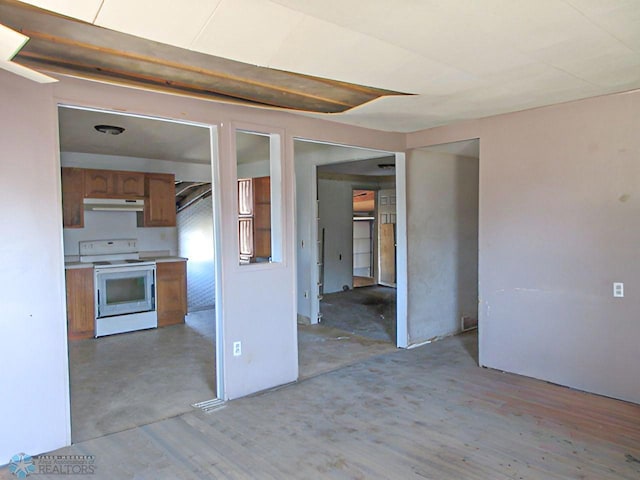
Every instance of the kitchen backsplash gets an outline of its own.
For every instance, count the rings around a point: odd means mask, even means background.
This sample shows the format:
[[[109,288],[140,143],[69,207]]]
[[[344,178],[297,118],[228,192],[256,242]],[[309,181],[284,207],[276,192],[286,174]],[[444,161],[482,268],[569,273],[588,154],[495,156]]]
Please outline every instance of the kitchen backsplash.
[[[137,228],[136,212],[97,212],[85,211],[85,228],[67,228],[63,230],[64,246],[64,256],[74,256],[79,254],[78,242],[88,240],[134,238],[138,239],[138,247],[140,251],[158,251],[169,252],[169,255],[177,255],[178,245],[177,227],[171,227]]]

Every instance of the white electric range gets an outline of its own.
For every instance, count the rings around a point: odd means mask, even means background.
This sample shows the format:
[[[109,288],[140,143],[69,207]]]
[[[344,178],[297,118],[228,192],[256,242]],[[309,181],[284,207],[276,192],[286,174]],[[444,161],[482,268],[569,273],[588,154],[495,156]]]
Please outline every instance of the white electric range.
[[[103,336],[157,327],[156,294],[155,278],[156,268],[155,261],[143,260],[139,259],[139,253],[136,239],[117,239],[113,240],[96,240],[79,242],[80,262],[94,264],[95,327],[95,337]]]

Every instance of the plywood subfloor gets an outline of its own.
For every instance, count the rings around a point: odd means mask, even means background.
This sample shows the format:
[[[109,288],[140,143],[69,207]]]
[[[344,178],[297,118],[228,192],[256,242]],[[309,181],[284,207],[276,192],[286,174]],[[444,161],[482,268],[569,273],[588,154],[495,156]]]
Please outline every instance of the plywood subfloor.
[[[471,333],[411,350],[396,350],[281,389],[227,403],[226,407],[208,415],[196,411],[59,450],[55,454],[95,454],[97,473],[87,478],[190,479],[316,479],[320,478],[476,480],[581,478],[603,480],[640,479],[640,406],[575,391],[535,380],[475,366],[476,335]]]
[[[376,340],[389,342],[395,345],[396,341],[396,288],[374,285],[335,293],[325,294],[320,303],[323,325],[339,329],[354,335]]]

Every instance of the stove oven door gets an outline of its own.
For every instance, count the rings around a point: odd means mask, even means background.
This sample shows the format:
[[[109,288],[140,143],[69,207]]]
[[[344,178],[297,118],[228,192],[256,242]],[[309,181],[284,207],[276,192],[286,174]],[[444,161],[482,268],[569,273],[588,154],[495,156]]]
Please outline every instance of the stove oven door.
[[[104,268],[95,267],[95,280],[96,290],[95,294],[96,304],[96,318],[101,318],[155,311],[155,265],[139,266],[133,265],[129,266]]]

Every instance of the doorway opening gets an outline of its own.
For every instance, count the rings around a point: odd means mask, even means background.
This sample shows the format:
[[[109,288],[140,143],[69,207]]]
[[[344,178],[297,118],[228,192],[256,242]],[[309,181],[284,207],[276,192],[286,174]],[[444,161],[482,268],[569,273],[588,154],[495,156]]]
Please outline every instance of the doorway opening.
[[[213,126],[72,106],[60,105],[58,109],[63,211],[63,241],[65,258],[72,441],[77,442],[99,437],[187,412],[198,406],[212,405],[222,393],[219,353],[221,315],[215,307],[218,278],[214,209],[213,166],[217,131]]]
[[[406,322],[405,314],[398,315],[398,299],[404,299],[406,284],[402,286],[403,294],[399,296],[395,285],[380,285],[380,249],[379,208],[380,192],[396,192],[395,153],[295,139],[294,144],[297,195],[296,199],[298,246],[298,285],[301,296],[298,301],[300,374],[303,378],[371,355],[396,348],[399,336],[397,324]],[[391,251],[391,263],[395,266],[395,251]]]
[[[366,190],[354,189],[352,206],[353,216],[353,288],[357,288],[375,285],[376,281],[374,269],[376,244],[375,240],[376,228],[376,190]]]
[[[479,292],[478,246],[479,242],[479,186],[480,142],[478,138],[449,143],[417,148],[408,152],[407,165],[407,201],[410,213],[408,217],[411,227],[408,241],[412,244],[409,274],[412,298],[410,309],[412,321],[409,327],[410,337],[418,344],[464,332],[464,343],[469,346],[469,354],[478,362],[477,336]]]

